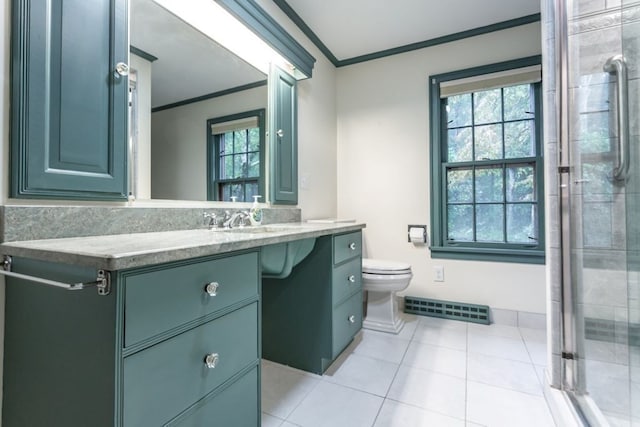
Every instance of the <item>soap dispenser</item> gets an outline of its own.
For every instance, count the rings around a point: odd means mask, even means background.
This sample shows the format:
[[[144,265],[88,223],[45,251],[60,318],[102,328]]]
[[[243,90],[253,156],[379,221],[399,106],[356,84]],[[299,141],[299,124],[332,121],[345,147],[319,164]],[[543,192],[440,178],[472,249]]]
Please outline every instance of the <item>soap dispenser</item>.
[[[262,208],[259,206],[258,199],[262,197],[259,195],[255,195],[253,196],[254,200],[253,204],[250,210],[250,221],[252,225],[260,225],[262,221],[263,215]]]

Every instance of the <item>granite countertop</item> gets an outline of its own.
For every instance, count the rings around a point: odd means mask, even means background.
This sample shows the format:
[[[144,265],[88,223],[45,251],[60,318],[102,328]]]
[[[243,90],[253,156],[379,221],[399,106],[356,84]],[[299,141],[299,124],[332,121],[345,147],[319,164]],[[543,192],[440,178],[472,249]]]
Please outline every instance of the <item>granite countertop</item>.
[[[0,245],[0,254],[77,265],[93,267],[112,271],[240,250],[301,239],[360,230],[366,226],[364,223],[283,223],[227,230],[214,230],[202,229],[81,237],[7,242]]]

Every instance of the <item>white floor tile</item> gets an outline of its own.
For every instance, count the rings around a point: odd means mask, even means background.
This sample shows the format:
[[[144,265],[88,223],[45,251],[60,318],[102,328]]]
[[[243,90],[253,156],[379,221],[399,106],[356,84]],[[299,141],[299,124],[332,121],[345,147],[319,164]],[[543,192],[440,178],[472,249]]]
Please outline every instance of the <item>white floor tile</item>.
[[[447,319],[425,316],[420,317],[420,322],[419,326],[422,326],[439,329],[451,329],[459,331],[467,331],[468,322]]]
[[[546,330],[542,329],[524,328],[520,327],[519,330],[521,335],[525,342],[530,341],[536,341],[542,343],[546,343]]]
[[[465,427],[465,421],[423,409],[387,399],[384,403],[374,425],[374,427],[447,427]]]
[[[535,365],[536,374],[537,374],[539,380],[542,387],[544,387],[546,383],[546,377],[545,379],[546,373],[546,367],[544,366]]]
[[[392,334],[368,330],[364,330],[354,340],[353,352],[357,354],[399,364],[402,360],[411,340],[402,339]]]
[[[528,363],[498,358],[475,353],[469,353],[468,358],[467,380],[473,381],[513,390],[542,396],[542,389],[538,377],[532,364]]]
[[[473,333],[491,335],[504,337],[514,339],[521,339],[521,335],[519,330],[517,327],[498,324],[484,325],[480,324],[470,323],[468,325],[468,332]]]
[[[300,427],[300,425],[289,422],[290,421],[286,421],[279,427]]]
[[[387,397],[400,402],[416,406],[454,417],[462,417],[465,410],[465,381],[462,379],[430,371],[401,366],[392,385]]]
[[[415,331],[420,321],[424,316],[420,316],[412,314],[404,313],[398,314],[405,320],[405,324],[399,334],[395,334],[396,337],[401,339],[410,340],[412,339]]]
[[[383,402],[383,398],[327,382],[322,382],[304,399],[287,420],[303,427],[369,427],[373,425],[377,414]]]
[[[555,426],[544,397],[532,395],[469,381],[467,385],[467,421],[493,427],[515,427],[551,427]]]
[[[304,373],[273,363],[263,361],[261,370],[262,388],[261,398],[262,406],[262,411],[268,414],[285,420],[311,390],[322,382],[318,377]]]
[[[546,343],[542,343],[534,341],[525,341],[525,345],[528,351],[531,360],[534,364],[542,366],[546,366],[547,362],[547,348]]]
[[[465,351],[467,348],[467,337],[466,324],[464,329],[457,327],[446,327],[432,325],[421,322],[418,326],[414,335],[413,341],[417,341],[426,344],[440,346]],[[442,319],[434,319],[438,321]]]
[[[404,358],[402,364],[404,365],[454,376],[465,379],[466,375],[466,351],[452,349],[444,347],[435,346],[414,341],[410,345]]]
[[[261,420],[261,427],[279,427],[283,424],[284,420],[278,418],[265,413],[262,413]]]
[[[333,364],[327,370],[322,378],[326,381],[352,388],[383,397],[386,395],[395,375],[399,365],[397,364],[356,354],[351,354],[345,359],[340,358]]]
[[[476,353],[508,359],[526,362],[531,362],[528,352],[522,339],[513,339],[489,335],[470,332],[468,335],[468,349],[469,353]]]

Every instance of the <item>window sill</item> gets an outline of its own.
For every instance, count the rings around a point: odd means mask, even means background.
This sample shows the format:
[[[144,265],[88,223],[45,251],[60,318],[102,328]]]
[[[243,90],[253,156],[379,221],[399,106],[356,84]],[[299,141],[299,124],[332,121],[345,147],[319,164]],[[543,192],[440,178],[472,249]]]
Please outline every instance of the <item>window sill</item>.
[[[478,261],[504,262],[511,263],[536,264],[545,265],[545,254],[543,250],[504,249],[487,248],[454,247],[430,246],[431,258],[440,259],[448,259]]]

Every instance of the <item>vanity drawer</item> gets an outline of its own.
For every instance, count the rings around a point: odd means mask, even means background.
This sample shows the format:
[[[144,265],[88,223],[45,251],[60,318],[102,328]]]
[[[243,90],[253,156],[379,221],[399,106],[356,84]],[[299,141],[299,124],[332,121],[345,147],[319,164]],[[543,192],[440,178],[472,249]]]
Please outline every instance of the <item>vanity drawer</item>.
[[[219,393],[206,398],[185,414],[167,425],[171,427],[232,426],[260,426],[259,401],[260,394],[258,376],[258,368],[256,367]]]
[[[362,328],[362,291],[357,293],[334,309],[332,317],[333,326],[332,337],[332,357],[336,358],[350,342],[358,331]]]
[[[150,271],[146,269],[139,273],[125,273],[125,323],[124,346],[128,347],[155,335],[207,315],[241,301],[258,295],[259,281],[258,252],[254,252],[172,267],[167,266]],[[209,295],[205,289],[212,282],[219,284],[214,296]]]
[[[360,256],[362,252],[362,239],[361,232],[354,232],[351,233],[335,236],[333,244],[334,246],[333,250],[334,256],[334,264],[338,264],[353,257]]]
[[[258,342],[258,303],[256,302],[128,357],[124,358],[123,393],[123,417],[125,426],[152,426],[164,424],[206,395],[232,376],[253,363],[257,364],[259,355]],[[207,355],[217,354],[218,358],[215,367],[208,367],[205,362]]]
[[[332,275],[332,295],[333,305],[335,305],[348,297],[357,291],[361,290],[362,284],[362,275],[361,260],[359,257],[334,268]]]

